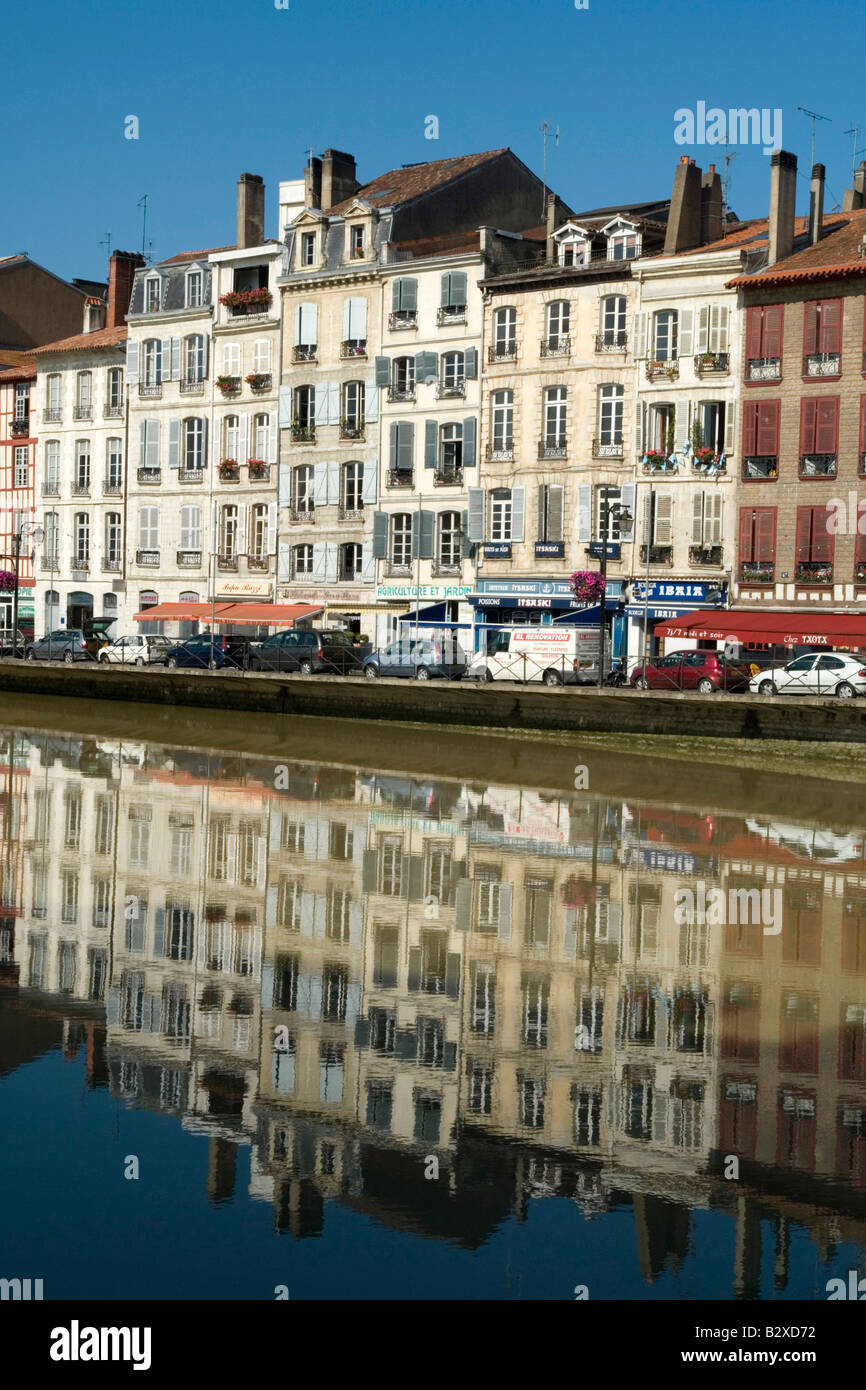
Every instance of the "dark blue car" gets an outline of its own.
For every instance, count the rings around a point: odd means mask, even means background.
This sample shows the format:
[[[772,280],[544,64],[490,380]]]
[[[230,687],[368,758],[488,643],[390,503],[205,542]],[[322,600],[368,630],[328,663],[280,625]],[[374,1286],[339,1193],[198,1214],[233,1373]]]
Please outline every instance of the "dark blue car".
[[[164,664],[171,668],[180,667],[202,669],[248,669],[250,640],[242,636],[205,635],[191,638],[170,647],[165,651]]]

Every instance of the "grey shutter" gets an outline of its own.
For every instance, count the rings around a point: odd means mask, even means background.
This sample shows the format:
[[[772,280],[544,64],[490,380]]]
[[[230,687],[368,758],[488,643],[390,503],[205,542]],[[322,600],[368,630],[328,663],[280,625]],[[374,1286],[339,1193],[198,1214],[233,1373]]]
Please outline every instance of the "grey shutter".
[[[452,303],[456,305],[467,305],[467,275],[465,271],[452,272],[451,281]]]
[[[501,883],[499,890],[499,915],[498,936],[499,940],[506,943],[511,940],[512,928],[512,902],[513,892],[511,884]]]
[[[454,999],[459,997],[461,957],[459,953],[446,953],[445,990],[447,997]]]
[[[424,860],[422,855],[408,855],[408,896],[410,901],[420,901],[423,896],[424,872]]]
[[[420,988],[422,965],[422,952],[420,947],[410,947],[408,955],[408,977],[407,984],[409,992],[417,992]]]
[[[511,534],[513,542],[520,542],[524,540],[525,524],[525,486],[520,486],[511,489],[512,512],[511,517]]]
[[[180,458],[180,420],[176,419],[172,419],[169,423],[169,437],[168,462],[170,468],[179,468]]]
[[[373,529],[372,552],[374,559],[385,559],[387,555],[388,531],[388,514],[381,512],[375,512],[373,518]]]
[[[484,541],[485,535],[486,513],[486,493],[484,488],[469,488],[467,492],[468,502],[468,513],[467,536],[468,540],[473,543],[480,543]]]
[[[551,484],[548,490],[547,525],[547,531],[546,540],[550,542],[560,542],[564,540],[563,527],[563,489],[562,485]]]
[[[414,465],[414,423],[405,421],[397,422],[397,461],[395,466],[402,470],[411,471]]]
[[[376,893],[378,884],[378,857],[376,849],[366,849],[363,854],[362,887],[364,893]]]
[[[136,341],[127,343],[126,358],[126,377],[127,385],[138,384],[139,376],[139,345]]]
[[[592,519],[592,485],[581,485],[578,489],[577,530],[577,538],[579,542],[587,542],[591,541]]]
[[[416,384],[428,384],[437,380],[438,376],[438,355],[434,352],[422,351],[415,354],[415,374]]]
[[[455,903],[454,924],[455,930],[468,931],[471,925],[474,886],[472,878],[462,878],[457,881],[455,892]]]
[[[145,463],[148,468],[158,469],[160,465],[160,438],[161,422],[157,419],[147,421],[147,445]]]
[[[386,357],[375,357],[375,383],[377,387],[388,387],[390,384],[390,359]]]
[[[465,356],[464,360],[465,364],[465,375],[466,379],[477,379],[478,373],[478,353],[476,348],[468,348],[465,352]]]
[[[394,281],[392,289],[392,312],[402,311],[413,311],[417,309],[417,280],[408,278],[401,278]]]
[[[434,420],[427,420],[425,424],[424,467],[431,470],[437,466],[438,442],[438,423]]]
[[[476,439],[477,423],[475,417],[465,417],[463,424],[463,437],[462,460],[464,468],[474,467],[476,462]]]
[[[165,908],[157,908],[155,911],[154,924],[153,947],[153,956],[157,959],[163,958],[165,954]]]
[[[109,986],[107,997],[107,1022],[108,1026],[117,1026],[119,1022],[121,993],[120,987],[115,986]]]
[[[461,558],[468,558],[471,556],[472,544],[468,536],[468,510],[461,511]]]
[[[144,419],[140,422],[139,439],[139,466],[142,467],[146,466],[147,430],[148,420]]]
[[[547,485],[542,484],[538,486],[537,507],[537,530],[536,532],[538,540],[543,541],[548,540],[547,531]]]
[[[209,366],[209,338],[203,335],[202,342],[202,375],[203,379],[207,377]]]
[[[412,532],[412,553],[413,559],[432,559],[434,554],[435,514],[428,511],[415,511],[411,514]]]
[[[369,1019],[358,1017],[355,1023],[354,1043],[357,1050],[361,1050],[369,1047],[371,1027]]]
[[[397,467],[399,433],[399,422],[391,421],[389,429],[389,468],[393,470]]]
[[[457,1043],[452,1041],[446,1041],[443,1046],[443,1069],[446,1071],[455,1071],[457,1062]]]
[[[417,1053],[417,1035],[414,1028],[396,1029],[394,1055],[397,1060],[410,1061],[415,1060]]]

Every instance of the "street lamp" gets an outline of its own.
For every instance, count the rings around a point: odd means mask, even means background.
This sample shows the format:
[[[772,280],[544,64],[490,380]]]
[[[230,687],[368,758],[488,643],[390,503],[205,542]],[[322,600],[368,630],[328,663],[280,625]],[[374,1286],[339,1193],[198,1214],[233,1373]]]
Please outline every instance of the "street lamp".
[[[597,684],[600,689],[604,685],[604,650],[605,628],[604,619],[608,537],[610,519],[617,523],[620,534],[626,534],[631,531],[633,516],[624,504],[618,502],[610,503],[606,496],[602,495],[600,502],[600,525],[601,541],[600,574],[602,580],[599,616],[599,647]]]
[[[1,557],[14,560],[14,577],[12,631],[11,652],[13,658],[17,658],[17,643],[19,600],[19,577],[20,557],[23,541],[28,539],[36,544],[40,544],[44,538],[44,532],[42,527],[25,521],[19,523],[19,528],[13,535],[13,555]]]

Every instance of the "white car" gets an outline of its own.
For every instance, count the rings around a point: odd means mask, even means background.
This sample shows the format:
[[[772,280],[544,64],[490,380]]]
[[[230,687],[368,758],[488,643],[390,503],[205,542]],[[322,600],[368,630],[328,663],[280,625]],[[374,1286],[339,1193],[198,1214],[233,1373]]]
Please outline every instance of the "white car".
[[[138,634],[119,637],[98,652],[98,661],[103,664],[113,663],[132,664],[139,666],[164,663],[166,653],[172,643],[165,636],[154,634]]]
[[[820,695],[834,695],[844,699],[866,694],[866,659],[849,653],[833,652],[804,654],[784,666],[766,668],[753,677],[749,685],[750,692],[765,695],[785,694]]]

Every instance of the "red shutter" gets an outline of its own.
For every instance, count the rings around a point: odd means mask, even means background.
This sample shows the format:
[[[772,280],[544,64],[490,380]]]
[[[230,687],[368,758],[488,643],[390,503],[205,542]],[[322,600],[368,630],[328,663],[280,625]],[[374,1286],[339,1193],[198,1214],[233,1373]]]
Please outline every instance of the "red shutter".
[[[819,301],[809,301],[804,304],[804,327],[803,350],[804,356],[818,352],[819,330]]]
[[[739,531],[738,558],[740,562],[748,562],[755,559],[754,550],[754,536],[753,525],[754,509],[747,507],[742,507],[739,514]]]
[[[751,306],[747,308],[746,321],[746,360],[762,357],[762,333],[763,311],[762,306]]]
[[[817,398],[801,398],[800,445],[799,451],[801,455],[810,454],[816,452],[815,437],[815,430],[817,410]]]
[[[756,513],[755,526],[754,560],[763,563],[774,563],[776,547],[776,526],[777,512],[776,508],[758,508]]]
[[[841,299],[822,300],[821,307],[819,333],[819,345],[818,350],[823,353],[841,353],[842,307]]]
[[[859,449],[861,453],[866,451],[866,395],[861,395],[860,402],[860,428]],[[866,314],[864,314],[864,322],[866,322]]]
[[[866,532],[860,533],[859,526],[866,522],[866,518],[861,512],[858,519],[858,530],[855,540],[855,562],[866,562]]]
[[[743,408],[743,442],[742,446],[744,458],[756,454],[757,423],[758,401],[745,401]]]
[[[827,527],[828,517],[828,512],[826,507],[812,509],[812,553],[811,558],[815,561],[828,563],[832,564],[834,552],[834,535],[829,532]]]
[[[756,432],[756,455],[778,456],[778,450],[780,401],[758,401]]]
[[[797,512],[795,552],[797,562],[806,562],[812,558],[811,549],[812,525],[812,509],[808,507],[798,507]]]
[[[819,454],[836,454],[838,441],[839,397],[824,397],[817,400],[814,451]]]
[[[781,360],[782,354],[782,338],[784,305],[769,305],[764,307],[763,332],[763,356],[770,358],[777,357]]]

